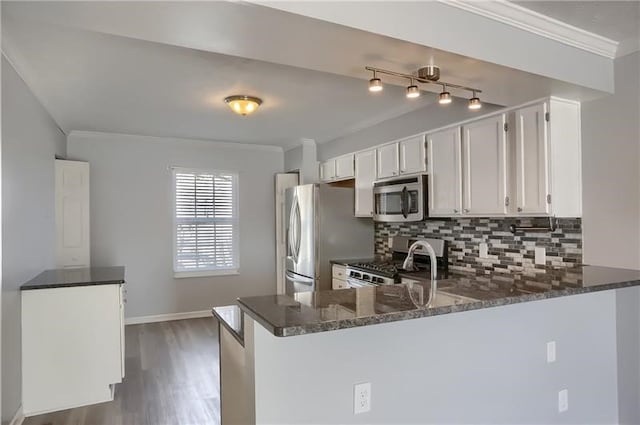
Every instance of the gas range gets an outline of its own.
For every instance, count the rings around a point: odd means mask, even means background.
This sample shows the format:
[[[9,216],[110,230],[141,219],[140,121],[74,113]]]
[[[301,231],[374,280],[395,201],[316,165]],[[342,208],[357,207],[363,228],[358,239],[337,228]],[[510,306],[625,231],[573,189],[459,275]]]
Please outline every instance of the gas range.
[[[409,247],[416,239],[404,237],[393,237],[392,247],[393,249],[392,260],[351,263],[347,265],[347,282],[349,287],[360,287],[386,285],[400,283],[400,273],[406,271],[401,267]],[[446,241],[435,239],[423,239],[431,244],[436,253],[438,270],[446,272],[448,268],[447,246]],[[422,254],[416,249],[415,260],[415,265],[426,272],[430,267],[428,256]]]

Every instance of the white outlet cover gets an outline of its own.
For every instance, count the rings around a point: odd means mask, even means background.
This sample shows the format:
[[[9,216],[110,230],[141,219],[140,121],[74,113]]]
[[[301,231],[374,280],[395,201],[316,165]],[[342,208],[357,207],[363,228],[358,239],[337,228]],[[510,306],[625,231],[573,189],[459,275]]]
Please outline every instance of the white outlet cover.
[[[547,361],[548,363],[552,363],[556,361],[556,343],[555,341],[551,341],[547,343]]]
[[[358,414],[368,412],[371,410],[371,383],[367,382],[354,385],[354,414]]]
[[[536,247],[535,250],[535,264],[544,265],[546,264],[546,249],[543,247]]]
[[[480,258],[488,258],[488,247],[487,243],[483,243],[485,242],[479,244],[479,254]]]
[[[558,411],[561,413],[567,411],[569,407],[568,402],[568,389],[564,389],[558,392]]]

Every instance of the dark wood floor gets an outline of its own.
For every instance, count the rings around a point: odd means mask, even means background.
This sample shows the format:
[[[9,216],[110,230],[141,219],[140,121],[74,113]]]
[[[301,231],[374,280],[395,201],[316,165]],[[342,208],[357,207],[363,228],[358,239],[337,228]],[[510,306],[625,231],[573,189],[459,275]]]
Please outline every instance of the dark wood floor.
[[[204,318],[126,326],[126,378],[116,387],[114,401],[27,418],[23,425],[216,425],[220,423],[219,362],[217,323],[214,318]]]

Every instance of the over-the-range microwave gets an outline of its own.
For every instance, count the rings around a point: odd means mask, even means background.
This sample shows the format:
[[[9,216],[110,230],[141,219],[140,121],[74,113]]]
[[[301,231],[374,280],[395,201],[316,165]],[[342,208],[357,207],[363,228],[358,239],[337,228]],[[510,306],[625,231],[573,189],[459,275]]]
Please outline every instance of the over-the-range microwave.
[[[428,186],[428,175],[416,175],[375,182],[373,190],[374,194],[374,208],[373,217],[374,221],[385,222],[412,222],[425,220],[428,216],[428,198],[427,194]]]

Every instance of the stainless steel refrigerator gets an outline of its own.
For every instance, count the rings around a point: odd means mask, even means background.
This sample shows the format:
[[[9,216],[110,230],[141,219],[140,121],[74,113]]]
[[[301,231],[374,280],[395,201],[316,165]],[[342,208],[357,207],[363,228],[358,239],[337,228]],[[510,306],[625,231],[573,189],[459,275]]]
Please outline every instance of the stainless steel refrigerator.
[[[307,184],[285,189],[285,204],[287,232],[287,250],[285,288],[286,294],[331,289],[332,275],[330,260],[341,259],[372,258],[374,248],[374,228],[372,219],[354,217],[354,188],[334,187],[327,184]]]

